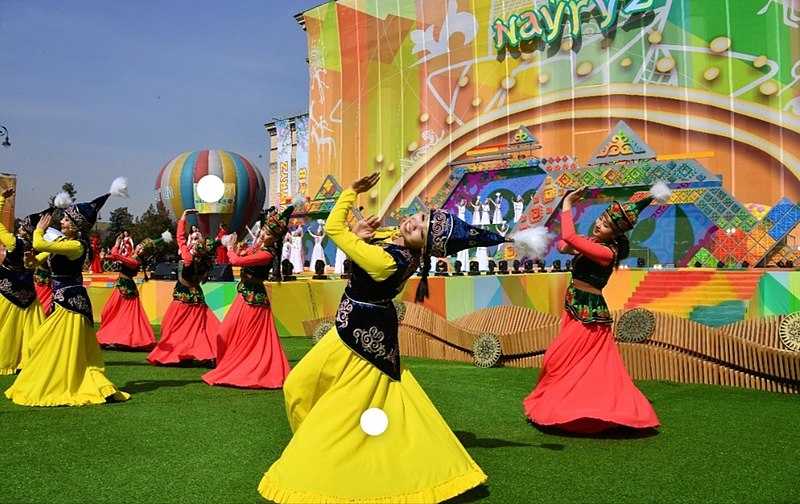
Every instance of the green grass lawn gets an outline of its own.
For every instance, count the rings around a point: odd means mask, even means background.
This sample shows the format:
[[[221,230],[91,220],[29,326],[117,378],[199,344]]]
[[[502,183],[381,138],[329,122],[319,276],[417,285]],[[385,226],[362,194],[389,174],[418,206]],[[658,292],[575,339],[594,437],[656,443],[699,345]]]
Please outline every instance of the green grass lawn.
[[[638,385],[653,403],[663,424],[658,435],[640,438],[578,438],[544,434],[525,422],[520,403],[536,381],[537,369],[480,369],[469,365],[409,358],[404,360],[458,436],[489,477],[488,485],[457,499],[461,502],[527,503],[588,502],[799,502],[800,496],[797,461],[800,456],[800,397],[728,388],[641,381]],[[262,474],[280,454],[290,437],[281,391],[251,391],[207,386],[198,379],[205,369],[153,367],[145,363],[145,354],[107,351],[105,357],[109,378],[134,396],[128,403],[74,408],[32,408],[15,406],[3,396],[0,402],[0,444],[5,459],[0,464],[0,503],[261,503],[256,489]],[[282,339],[293,364],[311,347],[308,338]],[[0,386],[5,391],[15,377],[0,377]],[[309,460],[307,471],[318,471],[314,460]]]

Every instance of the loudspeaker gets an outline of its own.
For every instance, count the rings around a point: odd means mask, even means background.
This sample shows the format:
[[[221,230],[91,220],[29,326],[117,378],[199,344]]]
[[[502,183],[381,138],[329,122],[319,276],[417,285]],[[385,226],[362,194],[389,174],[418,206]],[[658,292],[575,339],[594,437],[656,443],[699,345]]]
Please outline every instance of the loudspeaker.
[[[218,264],[213,266],[209,273],[208,277],[208,281],[215,282],[230,282],[234,281],[232,266],[229,264]]]
[[[178,276],[177,273],[178,267],[177,263],[173,262],[162,262],[157,264],[152,273],[150,277],[151,279],[162,280],[177,280]]]

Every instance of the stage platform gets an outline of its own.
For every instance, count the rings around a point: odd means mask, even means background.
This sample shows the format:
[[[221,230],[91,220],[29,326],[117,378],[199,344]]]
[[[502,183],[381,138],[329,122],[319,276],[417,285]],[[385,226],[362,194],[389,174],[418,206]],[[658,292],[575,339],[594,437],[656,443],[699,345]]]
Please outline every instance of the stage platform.
[[[800,272],[783,270],[721,270],[692,268],[669,270],[624,269],[615,272],[603,293],[613,312],[639,307],[680,317],[708,326],[716,327],[748,319],[790,314],[800,309]],[[548,314],[559,315],[562,309],[564,291],[569,281],[569,273],[545,273],[469,276],[429,277],[431,296],[423,305],[437,315],[451,321],[483,309],[501,306],[517,306]],[[346,283],[345,279],[313,280],[310,275],[299,277],[297,281],[267,284],[280,336],[304,336],[303,322],[333,316]],[[152,323],[159,324],[170,302],[174,281],[151,281],[139,284],[143,305]],[[210,282],[203,285],[207,301],[218,317],[223,318],[236,293],[236,282]],[[116,274],[85,275],[97,321],[116,280]],[[411,278],[399,299],[412,302],[417,283],[416,278]]]

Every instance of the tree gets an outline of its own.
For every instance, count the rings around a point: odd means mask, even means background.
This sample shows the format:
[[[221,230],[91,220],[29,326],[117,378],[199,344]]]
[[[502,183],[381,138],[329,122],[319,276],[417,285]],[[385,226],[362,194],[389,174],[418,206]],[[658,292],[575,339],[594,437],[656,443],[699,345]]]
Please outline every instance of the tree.
[[[121,207],[112,211],[110,217],[110,225],[107,234],[102,243],[103,247],[109,248],[113,247],[117,237],[120,233],[126,230],[132,233],[134,218],[129,212],[127,207]]]
[[[151,204],[137,220],[132,230],[132,236],[137,244],[147,238],[155,240],[161,237],[162,233],[167,230],[175,236],[175,225],[162,201],[158,201],[155,205]],[[169,256],[177,254],[177,248],[175,240],[171,243],[167,243],[159,242],[152,257],[148,258],[148,263],[155,264],[163,261]]]

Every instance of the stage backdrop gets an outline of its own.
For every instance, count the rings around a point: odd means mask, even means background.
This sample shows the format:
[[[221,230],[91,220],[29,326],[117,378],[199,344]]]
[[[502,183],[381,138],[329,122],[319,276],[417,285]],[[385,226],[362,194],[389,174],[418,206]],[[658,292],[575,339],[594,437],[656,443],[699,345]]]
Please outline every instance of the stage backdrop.
[[[582,167],[619,119],[624,119],[662,159],[695,159],[722,180],[723,188],[740,202],[772,206],[784,196],[795,202],[800,195],[800,5],[797,0],[549,0],[451,0],[438,2],[363,0],[328,2],[304,13],[310,73],[309,114],[309,187],[316,188],[329,173],[344,185],[376,169],[382,172],[381,184],[364,201],[369,212],[385,213],[434,196],[449,176],[447,164],[478,146],[504,143],[519,126],[526,124],[542,144],[541,157],[574,156]]]
[[[7,229],[12,230],[14,229],[15,210],[15,199],[11,197],[5,204],[3,209],[0,213],[0,221]],[[14,174],[0,173],[0,188],[8,188],[12,187],[16,188],[16,175]]]
[[[800,310],[800,272],[759,270],[727,271],[700,268],[683,270],[617,270],[603,292],[610,308],[618,311],[640,306],[658,312],[668,313],[709,326],[719,326],[747,319],[789,314]],[[569,273],[536,273],[488,276],[431,277],[429,287],[431,295],[424,305],[447,320],[455,320],[482,309],[500,306],[520,306],[557,316],[562,313],[564,293],[569,281]],[[345,280],[314,280],[304,277],[296,282],[266,283],[277,328],[281,336],[304,336],[303,322],[334,316],[346,284]],[[139,285],[142,304],[152,324],[159,324],[172,298],[174,282],[150,281]],[[236,282],[210,282],[203,285],[207,303],[221,320],[236,296]],[[95,320],[99,321],[103,306],[113,291],[115,277],[110,275],[87,275],[86,283],[93,306]],[[412,303],[418,280],[411,279],[398,299]]]

